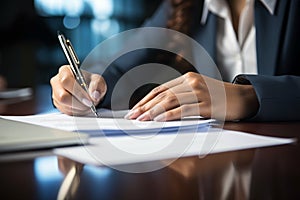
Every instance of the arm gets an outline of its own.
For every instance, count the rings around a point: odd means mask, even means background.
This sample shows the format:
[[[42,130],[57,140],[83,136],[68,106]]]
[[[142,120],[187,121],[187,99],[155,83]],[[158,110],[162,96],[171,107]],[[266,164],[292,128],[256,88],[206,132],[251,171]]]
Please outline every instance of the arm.
[[[298,76],[287,75],[277,76],[250,75],[249,75],[239,75],[235,80],[236,83],[248,81],[253,87],[256,93],[259,104],[259,108],[256,114],[248,120],[259,121],[281,121],[300,120],[300,77]]]

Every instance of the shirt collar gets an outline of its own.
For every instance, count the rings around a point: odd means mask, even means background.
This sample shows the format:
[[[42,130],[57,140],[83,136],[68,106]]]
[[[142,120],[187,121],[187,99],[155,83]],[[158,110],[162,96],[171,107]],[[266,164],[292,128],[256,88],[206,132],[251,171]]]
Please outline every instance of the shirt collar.
[[[271,15],[274,15],[275,8],[277,3],[277,0],[258,0],[261,1],[263,5],[264,5]],[[201,19],[201,24],[205,24],[206,22],[207,16],[209,11],[208,8],[208,4],[212,1],[214,0],[205,0],[203,8],[203,11]]]

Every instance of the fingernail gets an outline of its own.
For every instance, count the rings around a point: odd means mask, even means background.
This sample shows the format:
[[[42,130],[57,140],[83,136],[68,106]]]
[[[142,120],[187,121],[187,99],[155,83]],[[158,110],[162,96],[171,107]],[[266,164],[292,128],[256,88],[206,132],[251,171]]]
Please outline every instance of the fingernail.
[[[89,107],[91,107],[93,104],[91,101],[85,98],[83,98],[82,101],[83,104]]]
[[[158,116],[154,118],[154,121],[163,122],[161,121],[166,121],[166,119],[164,114],[160,114],[162,115],[158,115]]]
[[[131,110],[123,117],[126,119],[130,119],[130,117],[135,113],[133,112],[135,111]]]
[[[91,94],[92,98],[96,100],[97,101],[99,101],[101,96],[99,91],[95,90],[92,94],[92,96]]]
[[[148,114],[149,113],[143,113],[143,114],[139,116],[136,120],[138,121],[142,121],[146,119]]]

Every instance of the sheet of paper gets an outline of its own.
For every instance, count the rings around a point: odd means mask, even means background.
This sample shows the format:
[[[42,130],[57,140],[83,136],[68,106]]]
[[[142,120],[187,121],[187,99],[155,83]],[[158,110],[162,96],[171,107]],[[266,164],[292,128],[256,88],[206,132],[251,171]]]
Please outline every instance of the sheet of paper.
[[[0,116],[3,118],[48,127],[70,131],[76,131],[90,134],[91,136],[112,135],[136,134],[151,133],[156,133],[160,132],[164,133],[168,133],[180,131],[182,132],[187,131],[196,131],[200,128],[204,128],[208,126],[210,122],[215,121],[211,119],[206,120],[199,118],[191,118],[184,120],[173,121],[165,122],[158,122],[150,121],[142,122],[135,120],[128,120],[121,117],[128,112],[122,111],[112,113],[106,110],[102,110],[100,113],[101,118],[87,117],[74,117],[59,113],[54,113],[34,115],[24,116]]]
[[[109,166],[120,165],[167,159],[172,159],[181,157],[198,155],[200,156],[204,156],[208,154],[215,153],[237,150],[269,146],[287,144],[295,142],[295,139],[288,139],[260,136],[241,132],[226,130],[211,128],[211,130],[200,133],[170,134],[160,134],[148,137],[144,136],[138,137],[104,137],[90,138],[90,145],[78,147],[62,148],[58,148],[54,150],[55,154],[69,158],[80,163],[100,166],[103,165]]]

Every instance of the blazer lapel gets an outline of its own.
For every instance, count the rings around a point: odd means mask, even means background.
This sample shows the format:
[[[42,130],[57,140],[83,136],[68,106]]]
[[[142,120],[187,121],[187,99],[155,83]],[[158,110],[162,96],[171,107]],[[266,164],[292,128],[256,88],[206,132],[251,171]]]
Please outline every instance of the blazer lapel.
[[[258,73],[264,75],[275,75],[276,67],[276,63],[277,65],[279,59],[281,47],[280,40],[281,42],[281,34],[284,30],[283,31],[284,25],[284,18],[286,15],[287,6],[290,0],[278,0],[276,9],[274,15],[271,15],[268,11],[260,1],[255,1],[255,15],[256,37],[257,60],[258,66]]]
[[[209,13],[207,19],[206,23],[200,26],[199,30],[195,36],[195,38],[203,47],[216,63],[216,37],[217,17],[213,14]]]
[[[201,44],[204,49],[206,52],[204,57],[194,55],[194,58],[196,62],[197,67],[197,71],[202,74],[218,79],[220,78],[219,73],[216,66],[216,34],[217,22],[217,18],[214,14],[209,13],[205,24],[201,25],[198,30],[194,36],[195,40],[200,44]],[[206,53],[208,53],[211,58],[211,59],[206,59],[207,54]],[[211,61],[212,58],[214,62]]]

